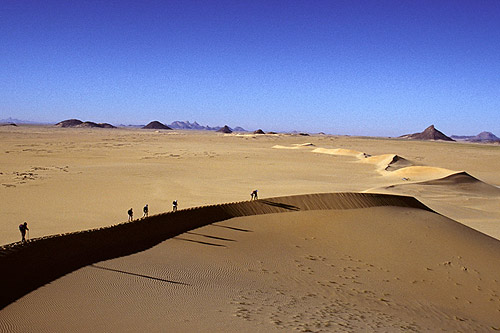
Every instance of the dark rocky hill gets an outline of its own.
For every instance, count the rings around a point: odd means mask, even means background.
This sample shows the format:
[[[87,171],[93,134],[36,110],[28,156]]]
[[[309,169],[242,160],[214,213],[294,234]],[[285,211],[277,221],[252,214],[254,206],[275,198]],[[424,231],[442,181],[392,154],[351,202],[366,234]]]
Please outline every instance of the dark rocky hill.
[[[168,126],[163,124],[158,121],[153,121],[148,124],[145,126],[141,128],[144,129],[157,129],[170,130],[173,129]]]
[[[81,120],[75,119],[68,119],[70,120],[65,120],[60,122],[55,125],[56,127],[69,128],[73,127],[74,128],[116,128],[116,127],[110,124],[106,123],[97,123],[89,121],[83,122]]]
[[[228,134],[233,132],[233,130],[226,125],[225,126],[218,130],[217,131],[217,132],[226,133]]]
[[[431,125],[422,132],[418,133],[404,135],[399,138],[403,138],[419,140],[435,140],[452,141],[456,141],[451,138],[447,136],[446,135],[435,128],[434,125]]]
[[[59,122],[54,126],[58,127],[64,127],[62,128],[69,127],[75,127],[83,123],[81,120],[75,119],[70,119]]]

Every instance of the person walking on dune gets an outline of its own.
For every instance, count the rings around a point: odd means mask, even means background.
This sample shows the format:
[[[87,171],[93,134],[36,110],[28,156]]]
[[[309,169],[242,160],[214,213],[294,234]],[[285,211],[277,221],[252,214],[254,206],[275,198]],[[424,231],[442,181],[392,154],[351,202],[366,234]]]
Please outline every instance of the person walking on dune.
[[[133,210],[131,207],[128,211],[128,220],[129,222],[133,221]]]
[[[258,190],[253,190],[251,193],[251,200],[257,200],[258,198]]]
[[[176,212],[177,210],[178,205],[177,200],[174,200],[172,204],[173,204],[173,212]]]
[[[23,222],[25,223],[19,225],[19,229],[21,233],[22,239],[21,241],[24,242],[26,242],[26,237],[25,239],[26,233],[26,231],[29,231],[29,229],[27,225],[27,222]]]
[[[145,217],[149,217],[148,216],[149,211],[148,204],[146,204],[143,209],[144,215],[143,213],[143,218]]]

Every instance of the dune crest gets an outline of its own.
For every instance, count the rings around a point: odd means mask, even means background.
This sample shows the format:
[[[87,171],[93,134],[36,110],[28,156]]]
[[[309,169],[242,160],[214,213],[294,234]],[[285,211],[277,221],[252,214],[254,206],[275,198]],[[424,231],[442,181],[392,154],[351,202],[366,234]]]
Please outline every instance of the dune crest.
[[[333,155],[347,156],[351,156],[360,158],[364,158],[370,155],[355,150],[339,148],[332,149],[324,148],[317,148],[312,151],[312,152],[317,153]]]
[[[271,148],[278,149],[298,149],[305,148],[314,147],[315,145],[311,143],[303,143],[301,144],[292,144],[292,146],[288,146],[276,145]]]
[[[127,255],[148,249],[171,237],[202,226],[236,217],[286,212],[316,210],[339,210],[386,206],[406,207],[431,210],[413,197],[381,194],[361,193],[327,193],[273,198],[192,208],[172,213],[166,213],[128,223],[123,223],[109,227],[35,239],[26,244],[15,243],[0,247],[0,271],[11,273],[0,275],[0,283],[7,291],[0,296],[0,309],[33,290],[67,273],[96,262]],[[20,285],[20,280],[27,281]]]
[[[448,176],[457,172],[457,171],[438,167],[426,166],[409,166],[392,171],[385,174],[386,177],[401,179],[405,178],[412,181],[422,181],[431,180]]]
[[[377,167],[377,171],[381,172],[384,171],[394,171],[406,167],[414,165],[412,162],[398,155],[394,154],[384,154],[382,155],[371,156],[360,160],[361,163],[373,164]]]
[[[500,188],[497,187],[484,182],[463,171],[461,172],[455,172],[440,178],[420,182],[409,184],[405,184],[395,185],[387,187],[392,189],[398,186],[403,187],[407,187],[410,185],[430,187],[445,187],[449,190],[478,194],[486,196],[500,196]]]
[[[396,154],[385,154],[372,156],[366,153],[348,149],[339,148],[335,149],[320,148],[316,148],[311,152],[325,154],[357,157],[361,163],[373,164],[376,168],[376,171],[382,175],[394,181],[398,180],[409,181],[423,181],[441,178],[457,172],[457,171],[438,167],[428,166],[417,166],[412,162]]]
[[[294,211],[288,213],[238,217],[205,226],[166,241],[146,251],[84,267],[30,294],[4,309],[0,327],[13,327],[12,331],[29,331],[28,327],[35,327],[42,331],[88,331],[261,332],[281,331],[362,332],[432,332],[436,330],[466,332],[486,332],[500,329],[499,266],[492,264],[499,260],[500,242],[445,217],[422,209],[387,206],[359,209]],[[31,314],[24,320],[18,320],[20,312]],[[74,316],[75,307],[80,311]]]

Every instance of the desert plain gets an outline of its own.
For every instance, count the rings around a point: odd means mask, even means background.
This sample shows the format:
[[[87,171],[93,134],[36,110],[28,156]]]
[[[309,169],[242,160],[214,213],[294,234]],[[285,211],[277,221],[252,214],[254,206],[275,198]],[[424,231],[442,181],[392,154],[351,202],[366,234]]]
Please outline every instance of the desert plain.
[[[71,331],[124,332],[302,331],[312,332],[500,331],[500,146],[495,145],[345,136],[235,133],[225,134],[206,131],[58,128],[47,126],[0,127],[0,241],[3,257],[41,242],[40,238],[115,225],[127,221],[127,209],[134,208],[134,218],[141,219],[144,204],[148,204],[151,216],[171,211],[173,199],[179,201],[179,212],[161,215],[167,220],[193,207],[248,201],[252,190],[258,189],[259,200],[244,204],[238,214],[165,239],[150,248],[81,267],[31,291],[0,309],[0,332],[64,332]],[[20,245],[19,224],[28,221],[30,242]],[[148,218],[137,222],[150,233]],[[82,251],[67,244],[66,252]],[[258,205],[267,205],[276,210],[266,210]],[[197,220],[205,218],[201,209]],[[2,276],[12,273],[3,269]]]

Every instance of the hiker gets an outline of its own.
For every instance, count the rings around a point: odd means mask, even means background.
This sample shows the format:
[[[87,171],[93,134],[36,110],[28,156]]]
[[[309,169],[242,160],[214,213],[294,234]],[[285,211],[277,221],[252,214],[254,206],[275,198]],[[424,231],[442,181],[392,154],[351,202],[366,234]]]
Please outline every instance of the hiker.
[[[148,204],[146,204],[143,209],[144,215],[143,213],[143,218],[146,217],[148,217],[148,211],[149,213]]]
[[[258,190],[255,190],[251,192],[251,200],[257,200],[258,198],[258,193],[257,195]]]
[[[21,233],[22,237],[22,242],[26,242],[26,238],[25,237],[27,229],[29,232],[29,229],[27,225],[27,222],[23,222],[25,223],[19,225],[19,229]]]
[[[128,211],[128,219],[129,223],[131,221],[133,221],[133,210],[131,207]]]
[[[177,211],[177,207],[178,205],[177,200],[174,200],[172,204],[173,204],[173,212],[176,212]]]

